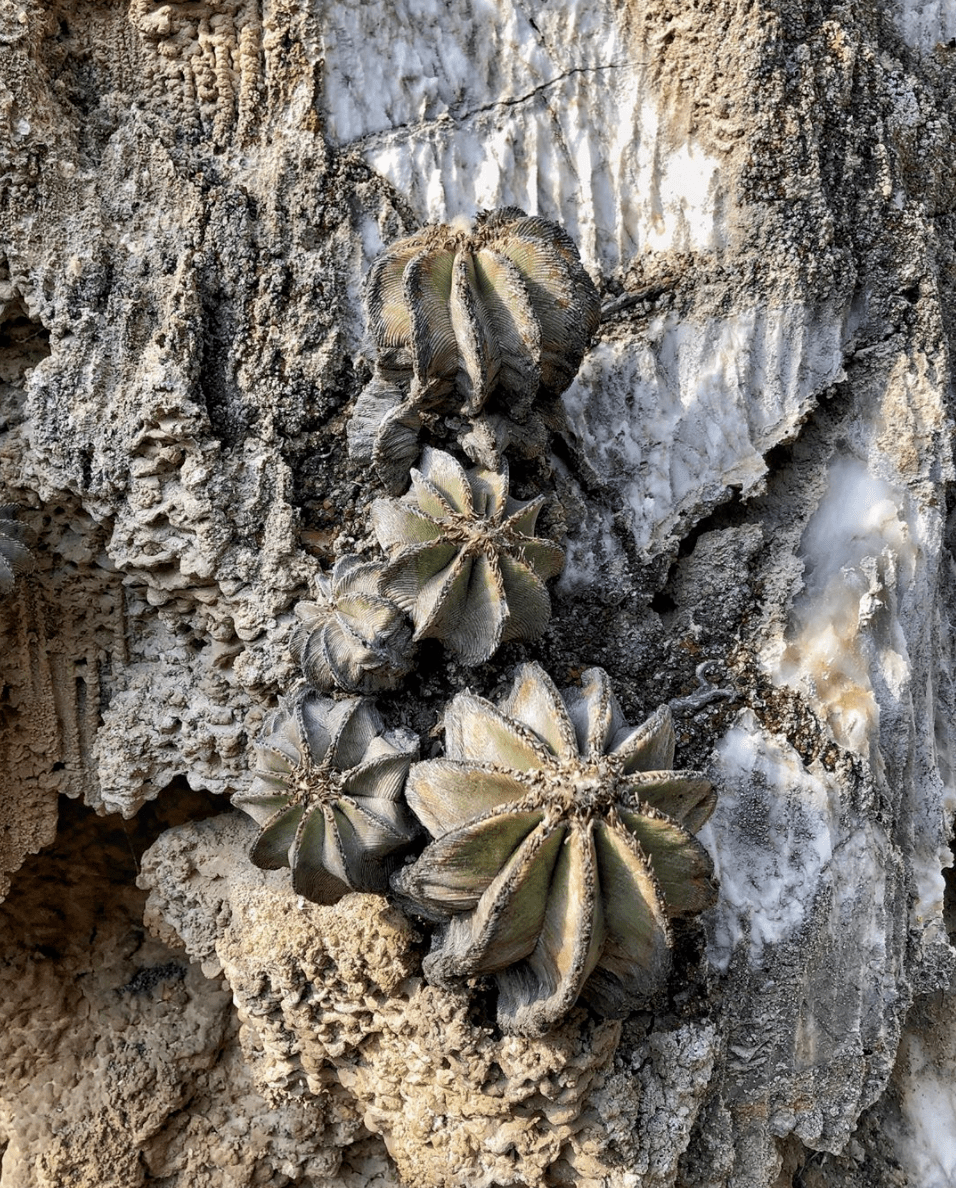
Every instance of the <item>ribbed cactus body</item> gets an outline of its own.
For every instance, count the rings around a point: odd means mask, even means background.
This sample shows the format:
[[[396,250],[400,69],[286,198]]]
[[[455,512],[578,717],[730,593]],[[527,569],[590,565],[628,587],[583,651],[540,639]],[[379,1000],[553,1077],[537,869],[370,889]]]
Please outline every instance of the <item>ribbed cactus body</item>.
[[[484,662],[506,640],[537,638],[550,618],[550,600],[544,582],[562,569],[565,554],[552,541],[532,535],[544,497],[523,503],[509,496],[507,466],[500,473],[478,467],[466,470],[446,452],[426,448],[419,469],[412,469],[412,489],[401,499],[381,498],[372,505],[372,520],[378,539],[390,559],[381,577],[381,590],[409,613],[415,625],[415,639],[438,638],[467,665]]]
[[[0,590],[7,592],[12,591],[18,576],[32,571],[35,567],[35,559],[29,547],[35,542],[33,530],[17,520],[19,508],[14,504],[0,505]]]
[[[672,770],[675,736],[666,706],[637,728],[626,725],[603,669],[589,669],[580,687],[559,691],[538,664],[520,666],[512,690],[499,707],[469,693],[458,694],[445,714],[446,757],[413,765],[405,794],[411,807],[434,839],[415,862],[394,876],[393,885],[406,901],[439,924],[424,970],[437,983],[489,973],[498,983],[498,1019],[505,1032],[535,1036],[548,1031],[582,995],[603,1013],[617,1016],[652,999],[663,986],[670,964],[671,918],[696,915],[715,901],[711,860],[693,834],[709,818],[716,797],[701,773]]]
[[[337,560],[329,577],[320,575],[316,578],[317,600],[298,603],[296,612],[301,621],[290,639],[290,649],[310,684],[324,692],[337,688],[354,693],[370,693],[380,689],[394,688],[410,670],[413,656],[412,628],[402,610],[378,591],[383,567],[380,562],[365,562],[353,555]]]
[[[426,406],[442,403],[452,394],[466,416],[480,412],[494,389],[500,388],[508,408],[520,418],[540,391],[555,397],[569,385],[597,327],[600,309],[597,291],[582,265],[573,241],[557,224],[511,207],[480,215],[471,234],[436,225],[390,245],[369,271],[365,289],[368,318],[382,374],[393,380],[412,380],[412,398]]]
[[[401,797],[409,766],[418,753],[418,738],[407,730],[386,731],[371,701],[361,697],[336,702],[305,688],[289,698],[280,698],[280,706],[268,719],[256,745],[257,765],[251,789],[233,797],[233,804],[250,815],[261,827],[250,856],[256,865],[269,870],[291,866],[294,891],[319,904],[332,904],[349,891],[384,892],[391,874],[418,831]]]
[[[481,465],[496,466],[507,448],[524,457],[536,457],[547,444],[549,432],[562,421],[557,398],[572,381],[600,321],[600,299],[570,237],[557,224],[511,207],[480,214],[471,232],[436,224],[389,245],[369,269],[364,292],[369,334],[374,349],[375,375],[357,400],[349,428],[349,452],[358,465],[371,465],[389,491],[404,491],[409,470],[417,458],[421,431],[427,422],[441,434],[438,417],[465,419],[456,431],[460,446]]]

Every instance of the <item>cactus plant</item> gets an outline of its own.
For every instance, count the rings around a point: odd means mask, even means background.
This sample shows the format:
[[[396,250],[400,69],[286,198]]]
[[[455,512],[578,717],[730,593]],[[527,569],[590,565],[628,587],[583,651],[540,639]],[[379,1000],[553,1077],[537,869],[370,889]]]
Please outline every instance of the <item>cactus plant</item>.
[[[336,561],[330,576],[316,575],[317,601],[299,602],[295,610],[301,621],[290,639],[290,649],[308,681],[319,690],[329,691],[337,687],[352,693],[369,693],[379,689],[394,688],[410,670],[413,652],[410,625],[399,606],[379,593],[379,583],[383,567],[380,562],[363,562],[360,557],[346,556]]]
[[[382,574],[381,590],[411,615],[415,625],[414,639],[437,637],[467,665],[486,661],[501,643],[514,638],[533,639],[540,635],[550,618],[550,601],[544,582],[561,571],[565,554],[554,542],[532,535],[543,497],[524,503],[509,497],[507,465],[499,473],[479,467],[466,470],[446,452],[425,448],[420,469],[412,469],[412,489],[401,499],[381,498],[372,503],[372,521],[380,543],[390,558]]]
[[[33,571],[35,564],[35,560],[29,546],[34,542],[34,533],[28,526],[19,522],[17,518],[19,509],[15,504],[0,505],[0,590],[7,593],[13,590],[17,576]]]
[[[619,1015],[650,1000],[660,989],[669,970],[672,918],[697,914],[715,901],[711,859],[693,834],[708,819],[716,798],[710,784],[699,772],[672,770],[675,744],[669,708],[662,707],[639,727],[627,726],[603,669],[586,670],[580,687],[560,692],[540,665],[523,664],[501,708],[468,692],[456,696],[445,714],[446,758],[413,764],[406,790],[408,803],[434,839],[416,861],[393,877],[393,885],[409,905],[439,924],[424,971],[436,983],[490,973],[498,984],[498,1020],[504,1032],[543,1035],[582,995],[604,1014]]]
[[[293,890],[318,904],[332,904],[349,891],[385,892],[389,876],[419,831],[400,798],[408,769],[418,750],[418,737],[405,730],[384,731],[380,716],[369,699],[355,698],[336,702],[303,687],[292,698],[280,698],[280,708],[270,715],[256,747],[258,764],[251,789],[234,796],[232,804],[248,813],[262,827],[249,855],[256,865],[265,869],[292,868]]]
[[[479,214],[470,233],[444,225],[432,226],[390,245],[370,269],[365,289],[368,319],[382,373],[392,378],[412,378],[414,397],[426,405],[442,401],[454,389],[465,414],[478,413],[495,387],[502,388],[513,411],[528,408],[540,389],[555,396],[570,384],[599,322],[599,297],[570,237],[556,224],[513,207]]]
[[[369,271],[365,287],[366,314],[376,362],[376,373],[357,401],[349,428],[349,450],[359,465],[372,465],[387,489],[397,494],[406,488],[408,470],[417,458],[422,425],[440,415],[463,416],[467,423],[451,430],[472,459],[496,468],[506,447],[527,457],[538,457],[551,429],[564,423],[557,396],[571,383],[600,320],[600,299],[570,237],[555,223],[510,207],[479,214],[471,231],[443,225],[429,226],[388,246]]]

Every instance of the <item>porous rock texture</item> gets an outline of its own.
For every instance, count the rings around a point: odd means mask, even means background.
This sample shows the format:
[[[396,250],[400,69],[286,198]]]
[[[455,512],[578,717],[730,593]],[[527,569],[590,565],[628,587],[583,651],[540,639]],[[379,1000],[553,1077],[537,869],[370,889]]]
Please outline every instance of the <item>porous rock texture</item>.
[[[37,567],[4,599],[0,812],[4,969],[0,1011],[0,1185],[324,1186],[601,1184],[609,1188],[951,1185],[956,1157],[932,1119],[954,1115],[956,996],[943,870],[951,861],[954,755],[951,347],[956,290],[956,17],[940,0],[738,2],[441,0],[0,0],[0,495],[37,534]],[[283,876],[247,864],[249,825],[227,811],[227,796],[247,786],[250,740],[295,673],[287,645],[311,572],[348,552],[376,555],[367,508],[379,490],[348,462],[343,438],[352,403],[368,378],[358,285],[382,245],[429,222],[511,203],[561,222],[575,238],[605,303],[600,334],[564,400],[568,426],[548,456],[511,464],[516,498],[550,497],[540,524],[569,554],[542,641],[510,644],[468,672],[429,643],[402,689],[378,699],[386,720],[418,730],[433,755],[440,708],[464,685],[494,698],[521,659],[539,659],[563,688],[592,664],[607,669],[629,721],[693,689],[699,663],[715,659],[736,696],[678,720],[678,764],[709,769],[721,794],[704,839],[722,880],[718,904],[678,937],[669,992],[656,1009],[612,1024],[577,1010],[551,1038],[502,1039],[486,984],[439,992],[420,981],[428,934],[385,900],[352,895],[330,909],[298,903]]]
[[[625,1155],[635,1146],[632,1129],[655,1121],[685,1140],[713,1066],[716,1045],[712,1025],[705,1020],[666,1024],[644,1017],[630,1025],[636,1040],[628,1067],[617,1053],[622,1023],[590,1019],[580,1009],[547,1038],[532,1041],[498,1035],[464,990],[456,993],[427,986],[420,977],[420,939],[411,923],[379,896],[352,894],[333,907],[319,907],[296,899],[285,877],[257,870],[243,859],[255,829],[235,815],[169,830],[147,853],[141,880],[153,888],[144,917],[153,934],[173,945],[181,938],[191,959],[210,977],[223,977],[234,993],[242,1049],[261,1089],[273,1103],[314,1098],[317,1119],[351,1139],[339,1116],[343,1106],[328,1086],[342,1086],[362,1108],[365,1127],[384,1138],[402,1183],[490,1186],[515,1183],[603,1184],[610,1173],[615,1183],[627,1184]],[[669,1183],[675,1170],[675,1143],[639,1150],[650,1183]]]

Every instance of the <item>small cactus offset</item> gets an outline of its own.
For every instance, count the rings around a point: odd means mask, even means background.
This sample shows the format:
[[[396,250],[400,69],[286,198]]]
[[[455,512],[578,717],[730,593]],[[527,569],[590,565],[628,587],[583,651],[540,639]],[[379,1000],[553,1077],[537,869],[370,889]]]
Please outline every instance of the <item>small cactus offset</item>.
[[[19,508],[16,504],[0,505],[0,589],[5,593],[12,591],[18,576],[32,571],[35,567],[35,559],[30,549],[35,537],[31,528],[17,520]]]
[[[399,494],[407,488],[410,469],[418,460],[421,450],[419,435],[423,425],[421,413],[412,401],[407,400],[399,387],[375,375],[357,399],[347,430],[348,447],[351,460],[363,470],[371,469],[389,492]]]
[[[420,469],[412,469],[412,489],[400,499],[380,498],[371,505],[374,529],[390,560],[382,575],[380,590],[410,614],[415,624],[414,639],[438,638],[464,663],[472,665],[486,661],[503,641],[538,638],[550,619],[550,601],[544,582],[561,571],[565,554],[554,542],[532,535],[544,497],[524,503],[509,497],[507,465],[501,473],[478,467],[466,470],[446,452],[425,448]]]
[[[413,658],[412,629],[405,615],[396,604],[379,593],[379,582],[384,566],[379,562],[363,562],[361,558],[349,556],[337,560],[329,577],[318,575],[316,579],[318,600],[298,603],[295,610],[301,621],[290,639],[290,649],[310,684],[324,692],[339,688],[352,693],[370,693],[376,690],[394,688],[410,670]]]
[[[393,885],[410,905],[439,924],[424,971],[436,983],[490,973],[498,983],[498,1023],[507,1034],[544,1035],[581,996],[602,1013],[614,1016],[646,1003],[661,990],[670,965],[671,918],[693,916],[715,902],[711,859],[692,834],[706,822],[716,801],[710,783],[698,772],[672,770],[675,742],[669,709],[663,707],[637,728],[626,725],[603,669],[593,668],[584,673],[582,686],[560,692],[540,666],[528,663],[519,667],[512,690],[500,707],[469,693],[458,694],[445,713],[446,758],[413,764],[405,794],[411,807],[434,839],[418,859],[393,877]]]
[[[418,752],[418,737],[406,730],[385,731],[380,717],[369,699],[356,698],[335,702],[305,688],[290,698],[280,698],[280,708],[269,717],[256,748],[258,763],[250,790],[235,796],[232,803],[252,817],[262,827],[250,854],[253,864],[268,870],[291,866],[294,891],[317,904],[332,904],[350,891],[385,892],[388,878],[419,831],[401,798],[409,767]]]
[[[393,379],[412,378],[413,397],[427,406],[442,402],[453,390],[466,416],[480,412],[492,390],[500,386],[513,410],[528,409],[540,390],[554,397],[571,383],[598,324],[601,303],[594,285],[581,263],[575,244],[559,225],[511,207],[479,214],[470,233],[444,225],[432,226],[390,245],[368,273],[365,292],[368,318],[382,374]]]

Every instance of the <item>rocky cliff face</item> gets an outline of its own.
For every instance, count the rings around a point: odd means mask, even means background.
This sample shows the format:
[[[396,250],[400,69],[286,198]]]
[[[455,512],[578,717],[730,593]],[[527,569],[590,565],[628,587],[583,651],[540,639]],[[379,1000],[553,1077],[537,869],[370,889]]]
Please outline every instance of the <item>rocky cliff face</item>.
[[[949,1185],[956,1175],[952,958],[945,878],[954,809],[953,568],[948,511],[953,472],[950,349],[956,281],[956,18],[944,2],[569,1],[535,10],[514,0],[308,3],[304,0],[4,0],[0,5],[0,496],[36,534],[36,569],[4,596],[0,816],[4,968],[0,1036],[0,1185],[136,1186],[606,1185],[610,1188]],[[424,223],[512,203],[565,224],[604,300],[600,334],[564,401],[568,425],[548,457],[511,466],[519,497],[548,494],[547,531],[564,539],[569,558],[542,642],[505,645],[488,664],[467,671],[428,647],[403,691],[379,699],[385,715],[426,739],[455,690],[500,691],[518,660],[537,657],[565,685],[591,664],[606,668],[632,721],[693,688],[698,664],[715,659],[736,696],[679,721],[678,762],[709,771],[721,797],[704,837],[721,877],[719,903],[681,937],[666,998],[619,1024],[577,1012],[544,1040],[509,1039],[496,1032],[485,986],[438,991],[420,978],[425,932],[379,897],[350,896],[328,909],[298,902],[283,874],[256,871],[245,856],[252,827],[229,810],[228,796],[248,786],[249,743],[294,671],[287,644],[311,575],[344,553],[373,551],[367,504],[380,491],[345,455],[345,425],[368,372],[358,285],[382,245]]]

